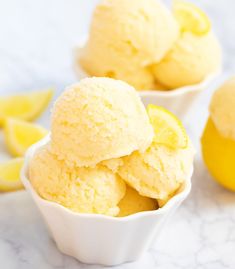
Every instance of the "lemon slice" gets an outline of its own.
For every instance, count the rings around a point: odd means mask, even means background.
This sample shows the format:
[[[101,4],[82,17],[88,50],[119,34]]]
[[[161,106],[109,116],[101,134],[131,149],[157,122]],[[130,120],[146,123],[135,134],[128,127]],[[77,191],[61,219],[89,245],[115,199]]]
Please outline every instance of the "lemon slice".
[[[53,90],[52,89],[48,89],[46,90],[36,91],[25,94],[17,95],[6,97],[0,97],[0,127],[4,122],[7,117],[14,117],[26,120],[32,120],[38,117],[44,110],[47,106],[51,99],[53,94]]]
[[[28,147],[35,143],[44,137],[48,132],[47,130],[40,126],[36,124],[31,123],[21,120],[12,118],[8,118],[5,122],[4,131],[4,135],[6,143],[6,145],[10,153],[14,156],[23,156]]]
[[[154,105],[150,104],[149,106],[148,104],[147,110],[149,117],[155,133],[154,142],[159,144],[163,144],[169,147],[174,149],[181,148],[186,148],[188,144],[188,137],[184,128],[182,124],[172,113],[165,109],[161,107]]]
[[[3,162],[5,163],[0,163],[0,191],[11,191],[21,189],[23,188],[23,186],[20,179],[20,171],[22,167],[23,163],[23,158],[17,158],[9,161]]]
[[[199,8],[193,4],[179,0],[175,0],[173,3],[173,11],[175,16],[181,27],[182,31],[188,31],[193,33],[197,35],[203,35],[209,32],[211,28],[211,24],[209,19],[207,15]]]

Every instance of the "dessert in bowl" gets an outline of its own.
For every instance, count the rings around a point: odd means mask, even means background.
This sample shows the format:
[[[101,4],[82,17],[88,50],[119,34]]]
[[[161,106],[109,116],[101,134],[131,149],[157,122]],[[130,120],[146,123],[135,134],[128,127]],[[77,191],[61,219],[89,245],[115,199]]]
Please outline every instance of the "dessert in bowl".
[[[154,103],[164,106],[182,118],[189,107],[201,90],[205,89],[221,70],[221,51],[220,46],[211,28],[210,21],[203,12],[192,4],[179,1],[174,2],[172,11],[165,6],[161,1],[151,0],[139,0],[131,2],[126,0],[103,0],[97,6],[93,15],[88,38],[80,42],[75,54],[75,67],[78,77],[89,76],[101,76],[124,80],[139,90],[144,103]],[[187,102],[189,106],[183,106]]]
[[[166,221],[189,193],[191,185],[190,180],[193,168],[193,161],[194,149],[181,122],[172,114],[163,108],[150,104],[146,110],[137,93],[133,87],[124,82],[108,78],[96,77],[84,79],[66,89],[56,102],[52,111],[51,124],[51,134],[29,149],[22,172],[22,180],[26,188],[32,195],[47,223],[55,241],[61,251],[76,258],[85,263],[95,263],[107,265],[112,265],[135,260],[147,249],[155,236],[160,233]]]

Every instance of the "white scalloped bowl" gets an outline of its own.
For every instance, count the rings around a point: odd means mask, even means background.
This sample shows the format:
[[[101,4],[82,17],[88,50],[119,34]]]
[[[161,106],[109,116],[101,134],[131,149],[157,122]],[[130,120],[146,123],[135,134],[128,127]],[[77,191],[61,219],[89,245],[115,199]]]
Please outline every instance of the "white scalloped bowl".
[[[25,162],[21,172],[21,179],[27,191],[31,194],[34,201],[42,214],[52,236],[61,252],[73,257],[84,263],[91,264],[99,264],[107,266],[111,266],[137,260],[150,246],[153,241],[157,240],[166,223],[171,216],[188,195],[191,189],[191,178],[193,171],[193,166],[191,172],[182,187],[174,197],[170,199],[164,207],[154,211],[141,212],[125,217],[118,218],[95,214],[88,214],[76,213],[54,202],[47,201],[39,196],[33,188],[28,179],[28,168],[29,162],[37,150],[48,142],[50,138],[48,136],[32,146],[27,152],[25,158]]]
[[[154,90],[154,89],[139,91],[139,95],[140,95],[143,102],[146,106],[149,104],[155,104],[164,107],[174,113],[178,117],[182,120],[184,120],[188,112],[197,98],[199,94],[210,86],[213,81],[217,77],[221,74],[221,68],[217,68],[219,69],[210,74],[201,82],[197,84],[182,87],[171,90],[165,91]],[[75,72],[78,78],[81,79],[89,76],[76,61],[74,65]],[[86,38],[83,38],[75,50],[74,54],[75,59],[78,59],[86,42]]]
[[[197,84],[181,87],[173,90],[165,91],[154,90],[144,91],[140,91],[139,93],[143,102],[145,106],[149,104],[155,104],[164,107],[174,113],[179,118],[184,121],[187,115],[193,104],[202,91],[207,89],[216,78],[221,72],[219,70],[209,75],[201,82]]]

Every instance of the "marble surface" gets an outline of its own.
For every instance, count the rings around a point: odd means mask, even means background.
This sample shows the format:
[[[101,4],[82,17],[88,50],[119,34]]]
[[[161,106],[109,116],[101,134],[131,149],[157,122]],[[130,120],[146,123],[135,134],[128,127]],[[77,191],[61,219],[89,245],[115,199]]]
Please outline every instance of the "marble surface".
[[[224,74],[202,94],[189,115],[190,120],[187,126],[198,152],[195,163],[195,173],[192,180],[193,186],[191,194],[174,216],[163,232],[160,240],[138,262],[122,265],[115,268],[122,269],[136,268],[183,269],[216,269],[235,268],[235,194],[228,191],[217,185],[211,178],[202,162],[200,155],[199,139],[207,114],[208,101],[212,92],[221,81],[235,70],[235,60],[233,59],[235,34],[233,27],[235,20],[234,14],[235,4],[234,0],[194,0],[206,10],[213,20],[216,31],[224,48]],[[96,0],[49,0],[20,0],[0,0],[0,94],[7,94],[11,92],[26,91],[55,85],[57,95],[68,84],[76,80],[72,68],[72,50],[81,37],[86,33],[91,12]],[[0,268],[9,269],[42,269],[59,269],[92,268],[97,269],[102,267],[84,265],[72,258],[61,254],[48,234],[46,227],[37,209],[29,196],[25,191],[8,194],[0,194]],[[4,152],[4,147],[0,142],[0,159],[7,158]],[[48,126],[48,112],[40,121]]]

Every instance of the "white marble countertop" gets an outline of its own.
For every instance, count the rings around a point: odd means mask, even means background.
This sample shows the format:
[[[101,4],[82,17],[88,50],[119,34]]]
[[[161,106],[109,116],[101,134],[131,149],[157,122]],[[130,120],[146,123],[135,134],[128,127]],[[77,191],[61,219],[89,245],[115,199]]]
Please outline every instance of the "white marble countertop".
[[[21,91],[26,91],[55,85],[58,95],[64,86],[76,80],[71,67],[72,57],[72,49],[81,37],[86,33],[91,12],[94,4],[98,0],[39,0],[10,0],[6,1],[0,0],[0,94]],[[185,269],[235,269],[235,194],[225,190],[219,186],[212,180],[202,162],[200,156],[199,139],[207,114],[207,105],[211,92],[215,89],[216,83],[206,90],[190,112],[190,123],[187,127],[198,150],[198,154],[195,163],[195,173],[193,177],[193,187],[190,195],[175,215],[164,231],[159,242],[151,249],[138,262],[122,265],[115,268],[122,269],[134,268]],[[90,266],[82,264],[74,259],[61,254],[50,237],[39,213],[29,196],[25,191],[8,194],[0,194],[0,268],[7,269],[49,269],[102,268],[99,266]],[[234,0],[194,0],[210,14],[224,49],[224,74],[218,79],[217,84],[235,70],[235,59],[233,59],[235,34],[233,27],[235,20],[234,14],[235,4]],[[41,121],[45,124],[49,121],[47,113]],[[4,147],[0,145],[0,157],[2,148]]]

